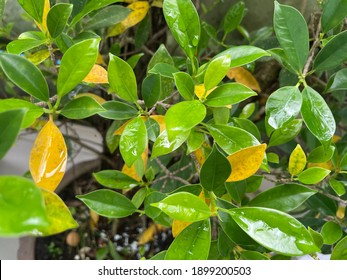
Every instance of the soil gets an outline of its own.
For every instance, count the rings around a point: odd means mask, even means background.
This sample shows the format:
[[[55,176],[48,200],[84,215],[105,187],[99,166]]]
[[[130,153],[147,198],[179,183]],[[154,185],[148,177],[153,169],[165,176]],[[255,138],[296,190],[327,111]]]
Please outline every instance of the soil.
[[[142,245],[139,245],[139,239],[144,231],[149,228],[152,222],[145,216],[141,217],[137,214],[121,219],[111,219],[95,216],[90,214],[90,210],[79,200],[75,196],[79,194],[86,193],[101,188],[90,175],[77,179],[73,184],[66,187],[59,195],[67,205],[79,225],[77,229],[68,231],[55,235],[36,239],[35,252],[35,259],[41,260],[102,259],[123,259],[134,260],[143,258],[148,259],[163,250],[166,250],[171,243],[173,238],[170,229],[161,228],[149,235],[151,240]]]

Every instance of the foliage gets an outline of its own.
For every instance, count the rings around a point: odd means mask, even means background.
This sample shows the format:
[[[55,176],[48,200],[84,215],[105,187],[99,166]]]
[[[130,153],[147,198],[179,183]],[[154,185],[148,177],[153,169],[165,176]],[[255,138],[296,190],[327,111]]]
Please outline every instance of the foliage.
[[[55,123],[59,120],[77,120],[91,117],[106,121],[109,127],[104,137],[110,152],[119,154],[124,162],[123,168],[98,171],[94,176],[99,185],[108,188],[77,196],[93,211],[108,218],[120,218],[132,215],[146,215],[162,227],[172,227],[175,238],[170,247],[155,258],[170,259],[209,259],[214,245],[219,244],[213,259],[268,259],[272,257],[314,255],[318,252],[332,253],[332,259],[346,259],[346,220],[345,216],[347,159],[344,99],[346,95],[347,32],[344,25],[346,1],[333,1],[336,5],[322,4],[322,18],[309,29],[299,10],[274,2],[274,34],[258,32],[248,37],[242,25],[246,5],[241,1],[230,7],[218,29],[203,21],[191,0],[137,1],[103,0],[51,4],[49,0],[17,1],[37,25],[38,30],[25,32],[6,45],[6,52],[0,53],[0,67],[7,84],[18,95],[0,100],[0,155],[1,159],[15,142],[20,131],[31,126],[38,118],[50,119],[39,132],[30,156],[31,179],[14,176],[0,176],[0,236],[51,235],[78,226],[61,199],[53,193],[64,175],[68,153],[64,137]],[[168,27],[182,51],[179,56],[172,56],[164,44],[157,45],[154,54],[145,46],[149,38],[151,9],[162,10]],[[269,63],[275,59],[282,65],[279,87],[269,91],[263,88],[252,73],[255,65]],[[145,74],[135,68],[141,57],[140,49],[152,55]],[[236,31],[245,36],[243,43],[236,46],[233,41]],[[260,188],[263,180],[275,182],[267,191]],[[270,48],[260,47],[268,41],[277,42]],[[129,44],[135,51],[133,57],[126,54]],[[76,87],[83,90],[76,95]]]

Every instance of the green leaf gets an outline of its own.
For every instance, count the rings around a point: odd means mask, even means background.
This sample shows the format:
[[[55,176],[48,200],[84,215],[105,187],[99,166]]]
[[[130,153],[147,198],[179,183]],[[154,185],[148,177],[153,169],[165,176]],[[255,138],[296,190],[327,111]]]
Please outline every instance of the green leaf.
[[[210,191],[217,189],[222,186],[224,187],[224,183],[228,178],[231,172],[231,166],[229,162],[225,156],[217,149],[215,144],[211,152],[204,163],[201,168],[200,175],[200,181],[205,190]]]
[[[159,99],[161,95],[161,76],[158,74],[151,74],[144,79],[142,83],[142,89],[141,91],[143,99],[147,107],[150,108],[154,106],[155,104]]]
[[[269,257],[268,257],[261,253],[256,251],[245,251],[247,250],[240,252],[240,260],[270,260]]]
[[[219,124],[224,125],[228,123],[230,118],[230,109],[226,107],[217,107],[213,108],[212,106],[213,116],[213,120],[215,124]]]
[[[327,141],[331,139],[335,132],[336,128],[336,124],[333,116],[328,106],[323,98],[320,94],[310,87],[305,87],[302,93],[303,97],[301,112],[304,121],[306,125],[311,132],[318,140],[323,141]]]
[[[123,60],[116,56],[110,54],[110,62],[108,68],[108,73],[109,83],[112,89],[118,96],[127,101],[136,103],[137,99],[137,87],[136,78],[133,70],[130,65]]]
[[[142,154],[145,150],[147,145],[147,132],[145,124],[141,117],[137,117],[130,121],[125,128],[121,136],[119,146],[120,152],[125,162],[129,167],[139,158],[140,158]]]
[[[288,59],[291,65],[293,66],[297,73],[301,72],[306,62],[308,56],[309,50],[309,35],[307,25],[305,20],[298,10],[290,6],[282,5],[275,1],[274,23],[274,27],[276,36]]]
[[[23,120],[21,126],[22,129],[30,126],[34,123],[36,119],[40,117],[44,112],[43,108],[39,107],[32,103],[21,99],[1,99],[0,102],[0,113],[15,109],[25,109],[26,112]],[[2,122],[3,125],[6,122]],[[6,138],[2,138],[0,139],[4,139]]]
[[[127,104],[123,102],[115,101],[109,101],[104,103],[103,102],[102,106],[105,110],[98,113],[101,116],[108,119],[117,120],[127,120],[131,118],[136,117],[138,114],[138,110],[132,106]]]
[[[347,1],[345,0],[335,0],[333,1],[326,1],[322,7],[323,11],[321,19],[322,28],[325,33],[332,29],[341,23],[346,16],[347,6]]]
[[[283,87],[271,94],[267,101],[265,111],[266,109],[267,119],[268,123],[275,129],[281,128],[283,125],[296,118],[297,115],[299,114],[302,103],[302,97],[300,92],[297,87],[286,86],[288,87]]]
[[[302,120],[300,119],[296,119],[290,122],[289,122],[273,132],[270,138],[269,144],[268,147],[277,146],[288,142],[295,138],[299,133],[301,131],[302,125]]]
[[[51,37],[53,38],[57,38],[63,31],[67,24],[69,18],[72,12],[73,6],[74,5],[61,3],[53,6],[49,11],[47,17],[47,27]]]
[[[292,61],[289,60],[286,54],[282,48],[274,48],[267,51],[272,55],[273,59],[274,58],[281,64],[285,67],[285,69],[292,73],[289,73],[295,75],[296,78],[297,76],[298,72],[295,67],[295,66],[292,65]]]
[[[14,40],[7,45],[6,48],[8,53],[12,54],[16,54],[18,55],[22,53],[42,45],[46,43],[48,41],[46,40],[40,40],[29,38],[25,39],[22,39]]]
[[[321,248],[323,245],[323,238],[321,234],[316,231],[315,231],[309,227],[308,226],[308,230],[312,237],[314,241],[318,248]]]
[[[190,193],[186,192],[181,192],[170,195],[159,202],[150,204],[153,206],[158,208],[168,215],[168,216],[177,220],[191,222],[201,221],[206,219],[210,217],[211,213],[210,209],[205,202],[198,197]]]
[[[268,162],[271,163],[279,164],[279,155],[275,153],[268,153],[266,154]]]
[[[170,64],[166,63],[157,63],[147,72],[150,74],[159,74],[160,76],[172,79],[175,77],[172,75],[180,71],[174,66]]]
[[[242,108],[242,112],[240,113],[239,118],[246,119],[250,118],[253,114],[255,110],[255,103],[253,102],[254,103],[249,103]]]
[[[311,253],[318,252],[319,248],[315,244],[310,234],[301,223],[291,216],[277,210],[257,207],[242,207],[244,208],[232,209],[228,210],[228,211],[237,224],[253,239],[263,246],[275,252],[285,255],[294,256],[298,256]]]
[[[162,200],[166,197],[166,194],[160,192],[154,191],[153,190],[146,198],[144,202],[144,210],[146,215],[154,221],[167,227],[171,227],[172,221],[172,219],[166,214],[159,209],[159,208],[151,206],[153,202],[154,203],[158,202]]]
[[[323,226],[321,230],[321,235],[323,236],[324,244],[326,244],[331,245],[335,243],[341,238],[343,233],[340,225],[339,225],[333,221],[327,221]]]
[[[174,37],[183,50],[185,51],[188,56],[192,61],[200,39],[200,22],[198,14],[192,2],[184,0],[166,0],[163,4],[163,10],[165,19]]]
[[[323,146],[320,146],[311,151],[311,152],[308,157],[308,162],[319,163],[325,162],[330,160],[333,156],[335,151],[335,147],[331,145],[327,148]]]
[[[347,236],[344,237],[344,238],[337,243],[332,252],[330,260],[347,260]]]
[[[176,135],[174,139],[171,142],[168,137],[167,130],[164,130],[158,137],[155,142],[153,146],[151,157],[153,159],[159,156],[163,155],[168,154],[177,149],[186,141],[190,133],[190,131],[189,130],[181,132],[180,134]]]
[[[187,154],[189,154],[195,151],[201,147],[201,146],[205,141],[205,136],[203,133],[192,130],[187,140]]]
[[[41,189],[45,203],[46,207],[46,211],[48,218],[49,226],[42,229],[41,231],[43,234],[45,236],[57,234],[70,229],[78,227],[78,223],[74,219],[71,213],[68,208],[60,197],[56,194],[47,190]]]
[[[347,60],[347,30],[340,33],[334,37],[320,50],[315,59],[313,67],[315,71],[320,71],[329,70],[337,67]]]
[[[101,0],[97,1],[88,1],[86,5],[83,8],[73,19],[70,24],[70,29],[84,17],[93,11],[98,10],[104,7],[117,2],[121,2],[121,0]]]
[[[240,1],[230,7],[225,16],[223,20],[223,27],[225,34],[227,34],[234,30],[240,25],[244,15],[245,7],[245,3],[242,1]]]
[[[68,49],[62,57],[61,64],[57,81],[57,90],[58,96],[62,97],[72,90],[76,86],[85,78],[95,64],[98,54],[98,47],[100,39],[88,39],[75,44]]]
[[[0,236],[22,236],[30,234],[40,234],[40,229],[47,226],[49,224],[41,191],[31,180],[16,176],[0,176]]]
[[[247,206],[263,207],[275,209],[283,212],[287,212],[291,211],[295,209],[304,203],[308,198],[317,192],[313,190],[298,184],[284,184],[272,188],[267,190],[263,192],[258,195],[247,204]]]
[[[211,227],[209,219],[207,220],[191,224],[180,233],[174,240],[171,244],[167,251],[165,256],[165,260],[207,260],[210,249],[211,239]]]
[[[258,191],[262,183],[263,177],[261,176],[255,175],[253,176],[248,178],[240,181],[234,182],[227,182],[225,186],[228,193],[234,201],[238,203],[240,205],[244,204],[242,203],[246,193],[250,193]]]
[[[188,73],[182,72],[178,72],[173,74],[176,85],[177,88],[181,96],[186,100],[193,100],[194,98],[194,82],[192,78]]]
[[[204,104],[211,107],[222,107],[239,103],[253,96],[257,96],[257,93],[245,86],[241,84],[237,83],[227,83],[219,86],[215,89],[208,95]]]
[[[330,186],[335,192],[338,196],[341,196],[345,194],[346,192],[346,188],[344,183],[333,178],[330,178],[329,180],[329,184]]]
[[[73,100],[70,102],[62,109],[61,114],[67,118],[72,119],[83,119],[104,111],[106,110],[96,101],[91,97],[87,96],[83,96]]]
[[[121,218],[126,217],[136,212],[137,209],[129,199],[123,195],[114,191],[108,190],[97,190],[84,195],[77,195],[76,197],[85,203],[87,207],[94,211],[100,215],[110,218]]]
[[[132,188],[138,185],[139,183],[134,179],[125,174],[120,171],[116,170],[103,170],[101,171],[93,174],[94,177],[98,183],[105,187],[116,189],[125,189]]]
[[[260,145],[259,141],[251,134],[244,130],[239,128],[225,125],[209,125],[207,127],[211,135],[219,146],[229,155],[244,148],[250,147],[251,146]]]
[[[45,0],[18,0],[18,2],[22,7],[33,19],[39,23],[42,23],[43,14],[44,8]]]
[[[330,91],[347,90],[347,68],[341,70],[336,73],[333,79],[333,81],[329,89],[327,90]]]
[[[223,79],[227,73],[230,68],[231,58],[230,54],[226,54],[225,56],[219,56],[215,58],[210,62],[208,63],[204,79],[205,90],[207,91],[212,89],[220,83]]]
[[[27,111],[24,107],[23,109],[7,110],[9,111],[0,112],[0,140],[1,138],[0,145],[0,158],[1,160],[12,146],[16,140],[21,127],[25,115]]]
[[[230,55],[231,59],[230,68],[241,66],[245,65],[265,56],[270,56],[270,54],[266,51],[257,47],[244,45],[246,46],[238,46],[232,47],[222,52],[215,56],[215,58],[221,56]]]
[[[125,61],[131,66],[132,69],[136,69],[135,68],[141,58],[142,57],[144,56],[144,53],[138,53],[134,55],[133,55]]]
[[[89,19],[84,27],[87,30],[93,30],[100,29],[118,24],[122,21],[130,14],[131,11],[132,10],[119,5],[112,5],[114,6],[109,6],[99,11],[93,16]]]
[[[49,98],[48,85],[43,75],[39,69],[33,64],[28,60],[23,57],[17,55],[9,54],[0,54],[0,66],[7,77],[16,85],[24,91],[36,98],[42,101],[48,102]]]
[[[165,120],[167,131],[168,136],[170,141],[174,139],[178,135],[182,133],[191,129],[203,121],[206,115],[206,108],[198,99],[193,101],[184,101],[176,104],[169,108],[165,116]]]
[[[312,167],[305,170],[298,175],[298,178],[301,183],[308,184],[316,184],[322,181],[325,177],[329,175],[330,171],[330,170],[324,168],[318,167]]]
[[[260,141],[261,139],[261,135],[259,130],[255,123],[248,119],[238,118],[233,117],[232,120],[233,125],[242,129],[250,133],[254,136]]]

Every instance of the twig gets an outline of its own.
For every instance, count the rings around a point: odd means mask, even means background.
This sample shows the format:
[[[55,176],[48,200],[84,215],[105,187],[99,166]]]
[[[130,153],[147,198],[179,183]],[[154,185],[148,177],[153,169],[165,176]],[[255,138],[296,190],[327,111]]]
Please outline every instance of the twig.
[[[166,101],[174,97],[178,92],[179,91],[176,91],[171,94],[171,95],[160,101],[157,101],[153,106],[148,113],[150,115],[155,111],[158,105],[159,105],[166,109],[170,108],[172,105],[164,103]]]
[[[162,169],[165,174],[165,176],[163,176],[153,181],[153,184],[163,180],[170,179],[178,181],[186,185],[189,185],[190,183],[190,182],[180,177],[179,177],[175,175],[183,171],[189,167],[191,165],[189,164],[177,170],[173,173],[168,170],[166,166],[157,158],[155,160]],[[165,184],[166,186],[166,183]]]
[[[320,42],[321,23],[321,20],[319,19],[316,31],[314,35],[314,42],[309,52],[309,56],[304,67],[303,74],[304,78],[308,72],[310,66],[313,60],[315,53],[315,49],[319,46]]]
[[[35,105],[40,106],[38,107],[46,108],[47,106],[47,102],[42,101],[40,102],[35,103]],[[49,102],[53,104],[57,101],[58,97],[56,94],[55,96],[54,96],[50,98],[49,97]]]

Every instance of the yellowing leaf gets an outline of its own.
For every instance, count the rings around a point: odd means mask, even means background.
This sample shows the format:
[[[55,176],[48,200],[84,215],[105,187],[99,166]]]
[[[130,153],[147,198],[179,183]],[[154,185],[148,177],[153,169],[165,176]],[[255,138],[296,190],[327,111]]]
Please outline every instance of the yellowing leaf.
[[[267,144],[262,144],[260,145],[254,146],[243,149],[232,154],[227,157],[230,163],[232,168],[232,172],[226,182],[233,182],[243,180],[248,178],[257,172],[261,165],[264,157]]]
[[[63,135],[62,134],[52,120],[49,120],[39,133],[36,139],[30,155],[29,166],[31,174],[35,183],[41,188],[53,191],[57,188],[63,177],[65,172],[67,159],[67,150]]]
[[[141,181],[142,177],[141,179],[142,176],[139,175],[136,169],[135,164],[131,165],[131,167],[128,167],[125,163],[122,169],[122,173],[123,173],[129,176],[138,181]],[[143,165],[142,169],[145,171],[147,166],[148,158],[148,146],[141,156],[142,161]]]
[[[99,218],[99,213],[98,215],[95,211],[91,210],[89,211],[90,215],[89,225],[91,230],[94,231],[98,224]]]
[[[160,225],[155,224],[151,224],[140,236],[138,240],[138,245],[142,245],[146,244],[154,239],[154,236],[158,233],[164,229],[164,227]]]
[[[88,96],[92,98],[101,105],[106,102],[106,100],[99,96],[95,94],[91,93],[82,93],[77,95],[76,94],[75,98],[79,98],[84,96]]]
[[[83,80],[84,82],[98,84],[103,84],[108,83],[108,72],[102,66],[95,64],[89,73]]]
[[[44,61],[48,58],[50,57],[50,51],[49,53],[48,49],[44,49],[31,54],[27,56],[27,59],[31,61],[33,64],[37,65]]]
[[[166,129],[165,118],[165,116],[159,115],[151,115],[150,118],[151,118],[157,122],[159,124],[160,132],[161,133]]]
[[[291,175],[294,176],[299,174],[304,170],[307,161],[306,156],[303,150],[299,144],[298,144],[291,154],[289,160],[289,164],[288,169]]]
[[[130,9],[133,10],[128,16],[128,17],[121,22],[117,24],[113,27],[109,28],[107,36],[108,37],[116,36],[123,33],[125,31],[131,27],[136,25],[138,23],[143,20],[147,13],[150,7],[148,2],[146,1],[138,1],[126,6]]]
[[[233,79],[237,82],[242,84],[256,91],[260,92],[261,90],[259,84],[255,78],[252,74],[252,73],[242,67],[235,67],[237,68],[232,68],[228,71],[227,76],[229,79]]]
[[[107,66],[106,65],[106,64],[101,54],[99,53],[97,57],[96,64],[101,65]]]
[[[50,2],[49,0],[45,0],[44,11],[43,9],[42,25],[43,30],[48,31],[47,24],[47,16],[50,9]]]
[[[202,147],[199,148],[193,152],[199,165],[200,165],[200,169],[201,168],[206,159],[206,157],[204,151]]]
[[[331,160],[328,160],[330,161],[319,163],[308,163],[307,166],[308,168],[315,167],[321,167],[332,171],[333,170],[335,169],[333,164]]]
[[[336,213],[336,217],[339,219],[343,220],[345,216],[345,214],[346,206],[342,205],[339,205],[339,206]]]
[[[341,136],[337,135],[333,135],[332,140],[333,143],[335,143],[341,140]]]
[[[173,220],[172,227],[172,234],[174,238],[178,236],[183,230],[191,224],[193,223],[191,222],[189,222],[177,220]]]
[[[199,99],[203,99],[201,98],[203,97],[205,92],[205,88],[204,84],[200,84],[195,86],[194,91],[196,95]],[[217,87],[215,87],[210,90],[206,92],[205,99],[213,90]]]

